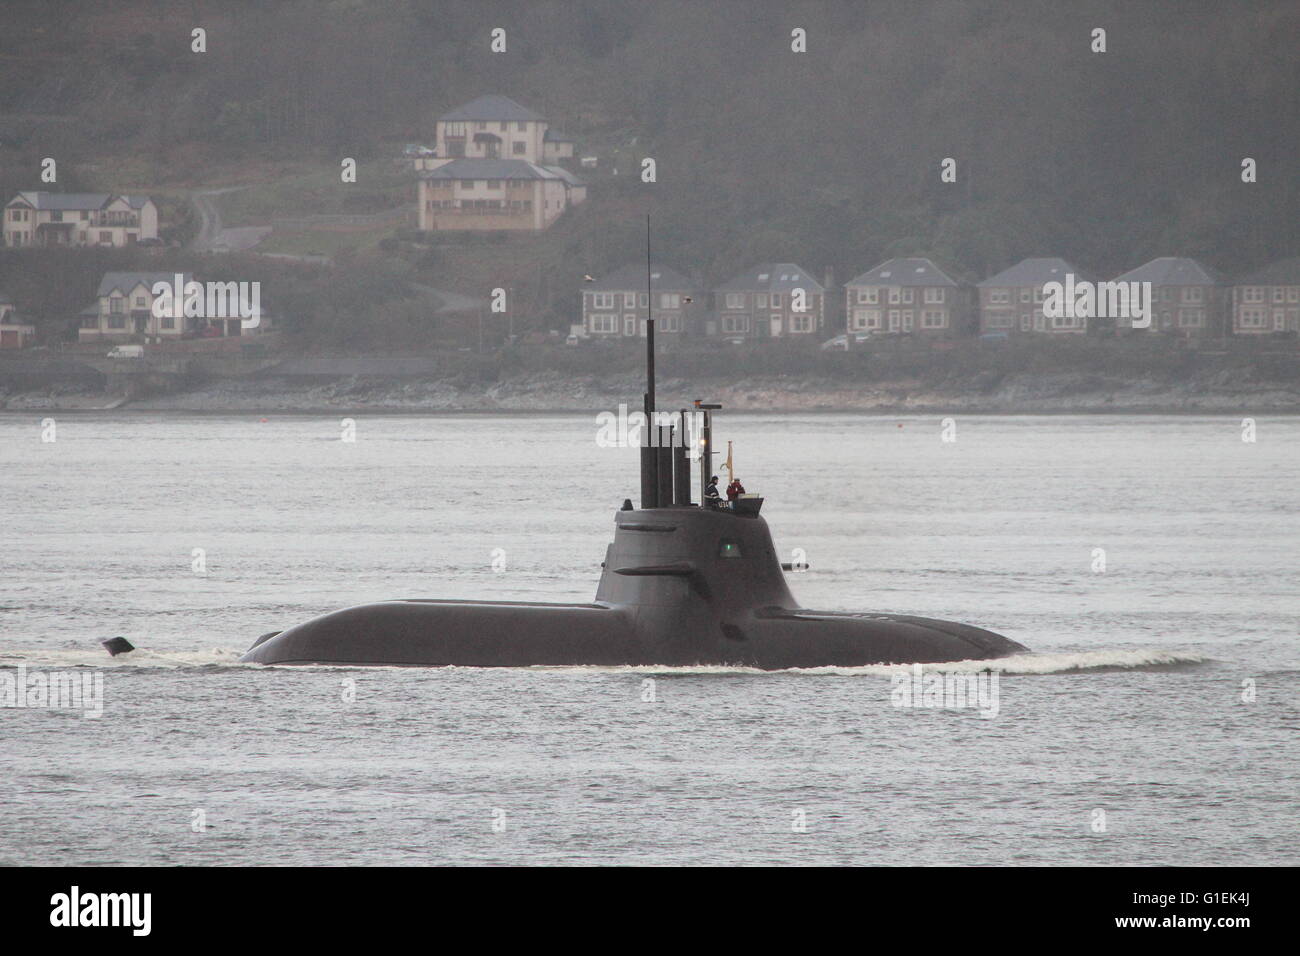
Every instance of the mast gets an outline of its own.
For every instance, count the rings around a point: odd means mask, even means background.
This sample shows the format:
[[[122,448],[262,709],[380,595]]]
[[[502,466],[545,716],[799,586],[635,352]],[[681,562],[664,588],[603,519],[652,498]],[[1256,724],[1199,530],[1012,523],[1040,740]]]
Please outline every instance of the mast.
[[[642,509],[655,508],[672,502],[660,502],[659,459],[657,453],[658,429],[654,422],[655,398],[655,371],[653,302],[651,268],[650,215],[646,214],[647,311],[646,348],[646,367],[647,383],[644,395],[644,409],[646,425],[643,430],[640,465],[641,491],[641,505]]]

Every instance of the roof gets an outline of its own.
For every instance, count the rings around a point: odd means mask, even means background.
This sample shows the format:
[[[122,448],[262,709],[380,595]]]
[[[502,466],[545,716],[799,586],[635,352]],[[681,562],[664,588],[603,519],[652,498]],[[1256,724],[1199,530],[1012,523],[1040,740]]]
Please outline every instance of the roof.
[[[764,263],[753,267],[743,273],[716,287],[717,291],[781,291],[797,287],[801,287],[810,292],[824,292],[824,287],[819,283],[805,270],[793,263]]]
[[[42,191],[27,191],[18,193],[15,199],[21,198],[37,209],[58,210],[98,210],[105,206],[114,197],[106,193],[57,193]]]
[[[1272,263],[1240,279],[1237,285],[1300,285],[1300,258],[1289,258]]]
[[[126,294],[142,283],[151,289],[157,282],[165,282],[170,286],[175,280],[175,273],[153,272],[106,272],[101,280],[96,295],[102,297],[117,291]],[[181,281],[186,284],[194,278],[188,273],[183,273]]]
[[[449,121],[545,121],[541,115],[523,106],[506,96],[492,94],[481,96],[441,116],[438,122]]]
[[[647,286],[646,267],[644,263],[630,263],[606,275],[591,283],[584,284],[584,288],[599,291],[644,291]],[[650,290],[689,291],[699,288],[696,283],[683,274],[669,267],[659,264],[652,264],[650,272]]]
[[[134,209],[140,209],[145,204],[151,201],[150,197],[137,195],[124,195],[117,197],[124,200]]]
[[[1073,274],[1077,280],[1091,280],[1091,275],[1075,267],[1059,257],[1047,257],[1043,258],[1027,258],[999,273],[978,283],[976,287],[1029,286],[1038,286],[1053,281],[1063,282],[1067,274]]]
[[[585,187],[588,184],[584,180],[563,167],[557,166],[543,166],[542,168],[554,174],[572,186],[581,186]]]
[[[846,286],[880,285],[899,286],[955,286],[959,285],[928,258],[912,257],[910,258],[894,258],[880,264],[872,269],[845,283]]]
[[[496,179],[528,180],[539,179],[556,179],[561,177],[547,169],[524,160],[508,159],[493,159],[459,158],[420,175],[424,179],[455,179],[459,180]]]
[[[1178,257],[1159,257],[1117,277],[1112,281],[1135,282],[1151,282],[1153,286],[1188,285],[1214,285],[1218,282],[1217,278],[1193,259]]]

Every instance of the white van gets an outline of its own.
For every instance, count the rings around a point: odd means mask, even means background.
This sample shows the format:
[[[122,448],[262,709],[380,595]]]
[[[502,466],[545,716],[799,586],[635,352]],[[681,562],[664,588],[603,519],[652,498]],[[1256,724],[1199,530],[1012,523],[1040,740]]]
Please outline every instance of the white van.
[[[114,347],[107,355],[108,358],[124,359],[142,359],[144,356],[144,346],[137,344],[132,345],[119,345]]]

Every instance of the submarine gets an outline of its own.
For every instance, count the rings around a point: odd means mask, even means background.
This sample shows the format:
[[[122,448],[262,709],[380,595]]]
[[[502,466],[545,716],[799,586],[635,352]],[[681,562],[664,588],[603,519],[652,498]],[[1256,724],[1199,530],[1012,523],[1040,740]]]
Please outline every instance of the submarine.
[[[726,503],[707,493],[713,460],[712,415],[720,406],[702,401],[676,412],[656,412],[654,318],[647,318],[645,417],[640,450],[640,508],[627,499],[615,513],[613,542],[608,545],[594,599],[589,603],[559,604],[516,601],[394,600],[340,609],[257,639],[240,661],[270,665],[443,666],[509,667],[593,665],[727,665],[767,670],[992,659],[1028,650],[1008,637],[971,625],[901,614],[812,610],[800,607],[787,585],[786,572],[800,569],[779,563],[759,496],[748,494]],[[701,500],[693,500],[696,480]]]

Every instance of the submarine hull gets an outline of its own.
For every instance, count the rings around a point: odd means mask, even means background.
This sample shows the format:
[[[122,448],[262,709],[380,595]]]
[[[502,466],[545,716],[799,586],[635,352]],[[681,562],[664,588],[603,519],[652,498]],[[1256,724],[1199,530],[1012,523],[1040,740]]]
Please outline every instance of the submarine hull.
[[[617,512],[615,539],[609,548],[594,603],[549,604],[423,600],[388,601],[336,611],[259,640],[241,660],[254,663],[413,666],[729,665],[771,669],[937,662],[1001,657],[1027,650],[1017,642],[979,627],[907,615],[815,611],[799,607],[788,588],[763,518],[686,506]]]

